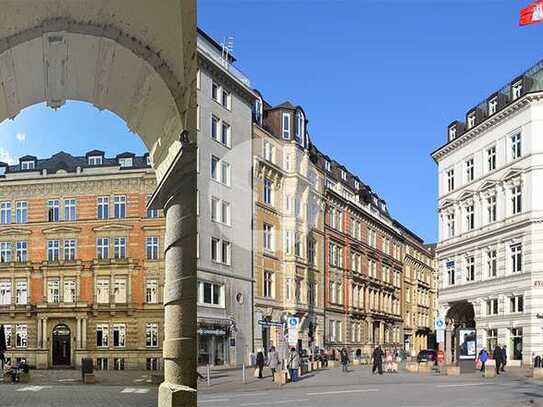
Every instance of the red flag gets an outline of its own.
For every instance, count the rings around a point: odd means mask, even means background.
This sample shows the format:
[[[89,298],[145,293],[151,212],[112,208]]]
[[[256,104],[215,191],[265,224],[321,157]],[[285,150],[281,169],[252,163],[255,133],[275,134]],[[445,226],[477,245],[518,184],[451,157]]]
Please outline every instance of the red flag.
[[[543,0],[537,0],[525,8],[521,9],[520,16],[520,20],[519,24],[521,26],[538,23],[543,23]]]

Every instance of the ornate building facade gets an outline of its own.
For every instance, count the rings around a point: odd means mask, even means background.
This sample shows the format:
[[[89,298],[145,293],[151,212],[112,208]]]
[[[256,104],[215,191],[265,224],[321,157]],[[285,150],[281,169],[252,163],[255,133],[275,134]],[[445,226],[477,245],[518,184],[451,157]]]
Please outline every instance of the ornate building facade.
[[[156,186],[156,179],[147,157],[126,153],[107,159],[102,151],[92,151],[80,158],[61,152],[43,160],[30,156],[22,157],[17,165],[0,164],[0,321],[7,334],[8,350],[6,356],[12,360],[23,359],[36,368],[79,366],[83,357],[92,358],[97,369],[142,369],[157,370],[161,368],[163,320],[162,290],[164,279],[163,245],[164,219],[158,211],[146,211],[146,202]]]

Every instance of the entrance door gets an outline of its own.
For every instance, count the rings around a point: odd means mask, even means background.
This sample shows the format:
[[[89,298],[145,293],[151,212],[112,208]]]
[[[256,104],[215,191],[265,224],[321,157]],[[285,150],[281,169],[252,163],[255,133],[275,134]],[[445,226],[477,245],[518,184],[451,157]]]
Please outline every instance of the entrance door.
[[[56,326],[53,331],[52,338],[52,362],[54,366],[67,366],[71,365],[71,354],[70,350],[71,338],[71,334],[69,329],[66,325],[62,324]]]

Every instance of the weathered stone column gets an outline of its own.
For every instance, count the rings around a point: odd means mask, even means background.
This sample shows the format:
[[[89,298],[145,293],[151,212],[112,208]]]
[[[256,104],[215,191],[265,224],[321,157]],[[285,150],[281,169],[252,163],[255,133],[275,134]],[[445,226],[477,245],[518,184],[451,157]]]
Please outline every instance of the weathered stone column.
[[[196,214],[197,193],[196,174],[196,146],[192,144],[185,144],[175,164],[153,196],[150,206],[164,208],[166,219],[166,233],[164,246],[165,264],[165,280],[164,297],[165,319],[163,350],[165,380],[159,387],[159,407],[190,406],[197,406],[196,381],[196,315],[197,311],[196,258],[197,223]]]
[[[445,352],[446,364],[449,365],[451,364],[453,359],[452,350],[452,322],[448,321],[447,321],[446,325],[445,334]]]

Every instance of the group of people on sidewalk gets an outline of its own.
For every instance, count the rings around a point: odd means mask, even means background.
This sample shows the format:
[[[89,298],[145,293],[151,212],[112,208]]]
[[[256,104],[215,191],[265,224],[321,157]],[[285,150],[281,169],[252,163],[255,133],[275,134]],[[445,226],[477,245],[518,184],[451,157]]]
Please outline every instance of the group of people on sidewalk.
[[[263,379],[263,370],[266,365],[269,367],[272,373],[272,381],[275,381],[275,373],[282,368],[282,361],[274,346],[272,346],[267,356],[267,361],[262,348],[257,352],[256,359],[256,365],[259,379]],[[299,353],[294,347],[290,349],[286,363],[286,368],[288,369],[291,380],[291,382],[296,382],[298,377],[298,370],[301,366],[301,359]]]
[[[4,352],[0,350],[0,372],[2,376],[7,373],[11,379],[11,383],[15,383],[19,381],[19,377],[21,373],[29,373],[29,367],[24,360],[19,361],[14,364],[8,361],[6,363],[6,360]]]
[[[507,350],[505,345],[501,346],[497,345],[494,349],[493,354],[495,362],[496,373],[498,376],[501,372],[505,372],[504,368],[507,363]],[[488,352],[484,346],[479,353],[475,363],[479,367],[480,364],[480,371],[484,373],[486,364],[490,357]]]

